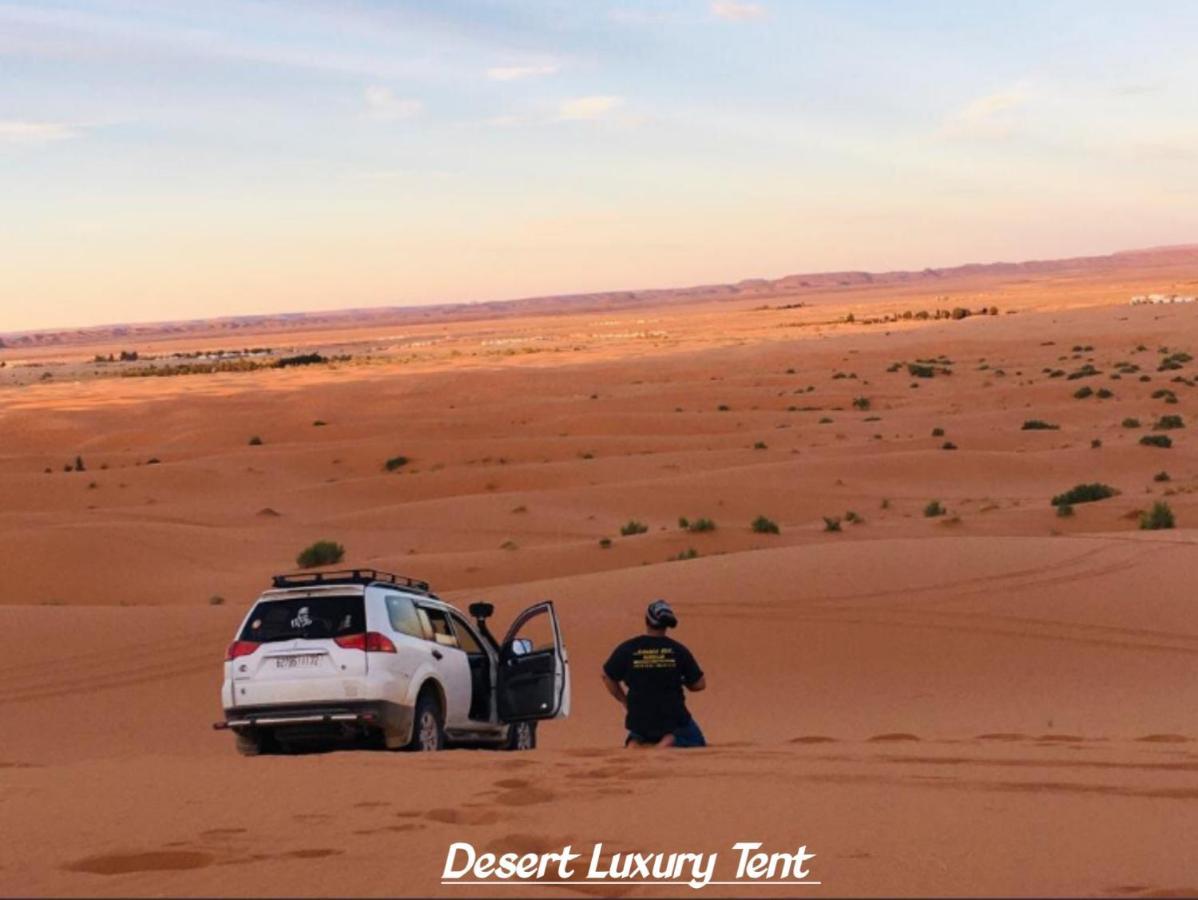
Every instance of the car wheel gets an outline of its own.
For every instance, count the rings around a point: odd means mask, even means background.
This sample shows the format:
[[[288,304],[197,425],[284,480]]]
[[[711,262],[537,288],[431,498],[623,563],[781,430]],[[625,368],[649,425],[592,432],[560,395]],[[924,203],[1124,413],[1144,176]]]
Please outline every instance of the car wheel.
[[[536,722],[523,721],[510,724],[508,738],[503,749],[511,751],[523,751],[535,749],[536,745]]]
[[[415,708],[412,737],[407,749],[415,751],[436,751],[444,749],[445,739],[440,706],[432,694],[424,694],[419,699]]]
[[[276,751],[276,744],[271,734],[262,732],[250,732],[248,733],[235,733],[236,747],[237,751],[240,755],[250,757]]]

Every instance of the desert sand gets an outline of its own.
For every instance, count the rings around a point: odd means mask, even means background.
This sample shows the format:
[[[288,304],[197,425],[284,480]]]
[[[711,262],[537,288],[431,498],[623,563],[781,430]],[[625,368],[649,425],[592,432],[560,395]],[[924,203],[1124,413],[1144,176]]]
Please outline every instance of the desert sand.
[[[56,344],[29,342],[0,349],[0,541],[0,677],[0,895],[464,895],[437,882],[450,841],[469,840],[481,849],[550,851],[602,841],[609,850],[728,851],[737,840],[814,852],[812,894],[1161,895],[1198,893],[1192,838],[1198,831],[1198,644],[1193,589],[1198,568],[1198,444],[1192,436],[1198,361],[1159,370],[1172,354],[1198,354],[1198,305],[1127,306],[1132,293],[1195,291],[1198,255],[1192,248],[1059,266],[967,270],[919,279],[780,280],[740,292],[654,295],[613,307],[510,308],[458,321],[335,321],[221,338],[206,330],[93,331]],[[427,756],[367,751],[246,759],[217,731],[222,656],[249,601],[310,542],[324,537],[346,545],[346,562],[428,578],[446,600],[493,600],[500,623],[542,597],[558,603],[575,675],[572,718],[542,725],[539,750],[528,755],[462,750]],[[599,684],[599,666],[614,644],[637,631],[646,602],[668,597],[711,686],[690,703],[713,745],[704,751],[634,754],[621,750],[620,712]],[[122,377],[91,358],[128,349],[147,357],[222,345],[348,355],[329,365],[165,377]],[[1106,482],[1120,493],[1059,518],[1049,499],[1081,482]],[[539,888],[546,895],[663,895],[661,887]],[[1175,512],[1176,530],[1141,531],[1138,514],[1161,499]],[[996,309],[958,320],[902,318],[904,310]],[[715,531],[688,533],[678,518],[711,517]],[[1180,415],[1188,428],[1153,432],[1164,415]],[[749,529],[759,514],[778,523],[778,535]],[[1172,437],[1169,449],[1139,444],[1152,432]],[[736,894],[780,896],[777,886],[735,889]],[[933,377],[913,377],[906,365],[932,365]],[[393,473],[382,462],[399,454],[411,461]],[[649,531],[620,536],[633,518]],[[1023,431],[1033,418],[1060,427]]]

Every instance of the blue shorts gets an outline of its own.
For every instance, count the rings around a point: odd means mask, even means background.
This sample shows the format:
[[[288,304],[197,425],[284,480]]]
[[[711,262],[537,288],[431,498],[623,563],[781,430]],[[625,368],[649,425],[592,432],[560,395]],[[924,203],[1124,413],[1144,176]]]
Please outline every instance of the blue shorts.
[[[674,747],[683,748],[706,747],[706,740],[696,721],[692,718],[689,722],[673,731]],[[658,743],[661,739],[652,740],[630,731],[625,742],[625,746],[634,741],[641,743]]]

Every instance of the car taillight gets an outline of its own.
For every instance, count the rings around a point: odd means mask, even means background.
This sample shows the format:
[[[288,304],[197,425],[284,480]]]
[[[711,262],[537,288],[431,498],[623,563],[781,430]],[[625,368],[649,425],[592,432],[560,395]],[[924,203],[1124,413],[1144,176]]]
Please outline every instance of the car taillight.
[[[242,656],[251,654],[257,650],[261,643],[252,641],[235,640],[228,646],[226,654],[226,661],[230,661]]]
[[[375,632],[368,632],[363,634],[362,633],[338,637],[334,639],[338,646],[347,649],[358,649],[370,652],[397,653],[396,648],[392,641],[383,634]]]

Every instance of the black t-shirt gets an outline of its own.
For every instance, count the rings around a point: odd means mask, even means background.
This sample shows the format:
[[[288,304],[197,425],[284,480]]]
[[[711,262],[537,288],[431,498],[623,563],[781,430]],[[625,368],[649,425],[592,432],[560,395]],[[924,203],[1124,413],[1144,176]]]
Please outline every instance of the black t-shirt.
[[[691,717],[685,705],[683,685],[692,685],[702,677],[703,673],[689,650],[682,644],[666,636],[642,635],[623,642],[615,649],[603,668],[605,674],[613,680],[627,684],[628,698],[625,726],[628,730],[650,740],[656,740],[690,722]]]

